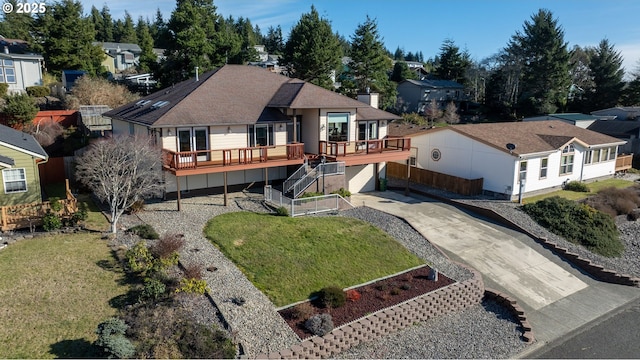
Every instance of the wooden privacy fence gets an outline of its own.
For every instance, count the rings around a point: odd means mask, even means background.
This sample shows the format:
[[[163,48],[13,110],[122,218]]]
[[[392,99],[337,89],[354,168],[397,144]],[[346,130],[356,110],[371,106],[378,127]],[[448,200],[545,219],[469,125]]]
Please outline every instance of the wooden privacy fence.
[[[42,225],[42,219],[48,210],[52,210],[50,201],[44,202],[0,207],[0,230],[7,231],[24,228],[29,228],[35,226]],[[70,191],[68,179],[66,182],[66,198],[57,201],[62,205],[62,209],[56,213],[62,217],[69,217],[77,211],[77,200]]]
[[[475,179],[467,179],[428,170],[415,167],[412,166],[410,170],[410,176],[409,180],[416,183],[448,191],[467,196],[473,196],[482,194],[483,184],[483,178]],[[387,165],[387,177],[406,180],[407,172],[407,165],[394,162],[389,162]]]

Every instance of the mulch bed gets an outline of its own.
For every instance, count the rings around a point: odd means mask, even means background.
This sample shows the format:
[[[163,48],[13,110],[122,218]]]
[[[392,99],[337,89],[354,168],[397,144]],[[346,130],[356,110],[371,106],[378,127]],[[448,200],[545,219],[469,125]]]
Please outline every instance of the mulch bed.
[[[318,307],[312,302],[306,302],[280,311],[279,313],[300,338],[304,339],[314,335],[305,329],[304,321],[315,314],[330,313],[335,328],[385,308],[405,301],[448,285],[455,281],[439,273],[437,281],[429,280],[430,267],[425,266],[397,276],[375,282],[355,289],[361,295],[358,301],[347,301],[344,306],[332,309]]]

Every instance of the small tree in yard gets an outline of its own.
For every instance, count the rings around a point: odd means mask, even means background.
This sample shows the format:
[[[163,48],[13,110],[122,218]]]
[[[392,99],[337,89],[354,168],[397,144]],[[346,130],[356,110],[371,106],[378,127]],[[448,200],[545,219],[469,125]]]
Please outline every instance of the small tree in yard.
[[[98,198],[107,203],[110,209],[110,216],[111,232],[115,234],[117,230],[117,222],[122,214],[137,201],[160,194],[162,189],[161,178],[161,154],[160,149],[151,144],[150,139],[138,137],[118,136],[110,139],[100,141],[92,145],[90,149],[78,159],[77,172],[77,179],[91,189]]]
[[[457,112],[457,107],[454,102],[449,102],[445,110],[442,118],[446,123],[451,124],[455,124],[460,122],[460,117]]]

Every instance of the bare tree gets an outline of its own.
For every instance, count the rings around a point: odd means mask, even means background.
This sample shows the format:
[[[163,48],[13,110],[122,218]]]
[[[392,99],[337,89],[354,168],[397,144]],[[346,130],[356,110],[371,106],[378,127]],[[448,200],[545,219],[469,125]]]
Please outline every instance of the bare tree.
[[[162,190],[161,159],[161,152],[159,148],[153,145],[149,138],[141,137],[118,136],[100,141],[91,146],[77,161],[77,178],[94,192],[98,199],[107,203],[110,208],[110,216],[111,232],[115,234],[117,230],[117,223],[120,217],[134,202],[160,194]]]
[[[428,104],[424,110],[424,114],[428,121],[431,125],[435,125],[435,122],[442,117],[442,113],[436,100],[432,99]]]
[[[454,102],[449,102],[446,107],[442,118],[446,123],[451,124],[459,123],[460,121],[460,117],[457,112],[457,107]]]

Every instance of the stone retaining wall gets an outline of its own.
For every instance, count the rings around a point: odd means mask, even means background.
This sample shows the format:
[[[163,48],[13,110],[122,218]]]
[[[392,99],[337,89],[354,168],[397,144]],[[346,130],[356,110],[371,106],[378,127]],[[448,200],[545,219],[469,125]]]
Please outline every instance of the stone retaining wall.
[[[485,288],[485,295],[486,297],[494,300],[498,303],[506,307],[510,311],[512,315],[516,316],[519,324],[523,333],[523,337],[524,341],[530,343],[535,340],[532,329],[525,312],[523,308],[517,303],[517,301],[506,294],[493,289]]]
[[[484,284],[480,273],[473,269],[468,269],[473,273],[473,277],[465,281],[455,283],[388,308],[380,310],[373,314],[344,325],[321,337],[316,336],[305,340],[289,349],[269,354],[260,354],[256,358],[271,359],[291,359],[328,358],[361,343],[375,340],[390,333],[403,329],[417,322],[425,321],[437,316],[461,310],[474,305],[480,303],[485,293]]]

